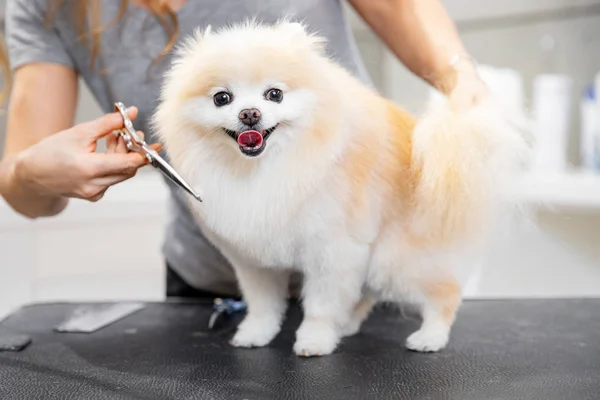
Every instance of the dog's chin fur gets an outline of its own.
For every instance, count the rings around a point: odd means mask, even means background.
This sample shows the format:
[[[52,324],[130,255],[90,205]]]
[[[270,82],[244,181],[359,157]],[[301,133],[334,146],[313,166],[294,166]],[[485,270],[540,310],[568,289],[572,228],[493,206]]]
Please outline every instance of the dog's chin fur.
[[[356,333],[374,305],[380,301],[417,304],[423,319],[421,328],[408,337],[406,347],[416,351],[436,351],[445,347],[461,298],[463,271],[485,244],[485,231],[496,207],[503,204],[503,194],[527,152],[526,141],[498,107],[490,101],[460,112],[447,102],[431,106],[423,118],[417,119],[364,85],[324,55],[322,38],[308,34],[302,25],[285,21],[272,25],[249,23],[213,32],[199,32],[184,44],[167,76],[153,124],[176,169],[202,194],[204,202],[189,202],[200,227],[234,266],[249,312],[231,342],[238,347],[265,346],[278,334],[285,310],[290,271],[301,271],[304,276],[302,295],[305,314],[293,350],[303,357],[333,353],[342,337]],[[223,129],[241,130],[236,118],[241,109],[254,107],[262,111],[261,129],[280,124],[267,140],[265,150],[257,157],[246,157],[237,144]],[[212,95],[225,88],[233,93],[233,101],[226,106],[216,107]],[[280,103],[267,100],[263,94],[271,87],[281,88],[284,97]]]

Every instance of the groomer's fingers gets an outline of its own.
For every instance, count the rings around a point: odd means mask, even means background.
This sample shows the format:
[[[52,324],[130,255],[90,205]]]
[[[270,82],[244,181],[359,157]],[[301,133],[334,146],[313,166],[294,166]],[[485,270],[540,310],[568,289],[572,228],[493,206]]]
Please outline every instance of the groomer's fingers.
[[[120,135],[116,134],[106,135],[107,145],[107,153],[111,154],[118,153],[123,154],[129,152],[124,140]]]
[[[106,114],[92,121],[81,124],[78,128],[91,140],[97,140],[116,130],[123,128],[123,119],[120,113],[116,112],[112,113]],[[132,121],[136,118],[139,110],[135,107],[130,107],[127,112],[129,117]]]
[[[150,147],[154,149],[155,151],[159,152],[163,150],[163,145],[159,143],[153,143],[155,144],[150,144]]]
[[[162,151],[163,147],[162,144],[156,143],[148,145],[157,152],[158,152]],[[146,158],[146,164],[150,163],[149,162]]]
[[[149,146],[158,152],[162,151],[163,147],[164,146],[160,143],[152,143],[154,144],[149,144]],[[141,131],[137,131],[137,133],[142,137],[140,138],[145,139],[144,133]]]
[[[118,152],[122,153],[126,153],[130,150],[127,148],[123,139],[121,139],[121,144],[118,148]],[[140,136],[141,139],[144,140],[144,133],[141,131],[137,130],[136,132],[138,136]]]
[[[107,190],[114,185],[132,178],[137,174],[137,170],[133,170],[132,172],[124,174],[117,174],[95,178],[86,183],[74,196],[94,202],[102,198]]]
[[[128,150],[124,140],[120,135],[117,139],[117,144],[115,149],[115,153],[126,153],[130,150]]]
[[[122,174],[127,175],[133,174],[136,170],[146,164],[146,159],[141,155],[134,152],[124,154],[116,153],[112,154],[104,153],[105,154],[99,153],[87,154],[86,161],[86,168],[85,173],[89,179],[91,179],[113,175],[118,175]]]
[[[114,135],[107,135],[107,154],[125,154],[129,152],[122,137],[117,137]],[[161,143],[156,143],[148,145],[153,149],[158,152],[162,151],[163,147]],[[144,135],[140,130],[137,134]]]
[[[107,151],[105,151],[109,154],[112,154],[116,152],[118,137],[113,131],[113,134],[107,135],[106,138],[106,147]]]
[[[95,179],[91,182],[95,185],[108,187],[119,183],[129,179],[135,176],[137,172],[136,169],[133,173],[127,174],[118,174],[101,177]]]
[[[108,187],[105,188],[95,195],[86,199],[91,202],[96,202],[100,200],[108,189]]]

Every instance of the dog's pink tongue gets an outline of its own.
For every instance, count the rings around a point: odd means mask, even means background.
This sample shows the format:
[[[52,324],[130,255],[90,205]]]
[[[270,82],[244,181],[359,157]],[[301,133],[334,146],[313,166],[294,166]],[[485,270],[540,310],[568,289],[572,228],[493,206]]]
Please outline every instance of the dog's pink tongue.
[[[257,131],[253,130],[249,130],[241,133],[237,139],[239,145],[245,148],[253,148],[260,147],[263,141],[263,137],[261,133]]]

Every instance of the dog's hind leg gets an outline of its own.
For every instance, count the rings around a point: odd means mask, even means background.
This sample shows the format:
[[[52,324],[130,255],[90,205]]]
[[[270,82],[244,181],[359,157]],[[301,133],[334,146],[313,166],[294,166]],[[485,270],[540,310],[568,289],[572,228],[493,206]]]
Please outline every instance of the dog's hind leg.
[[[407,348],[414,351],[423,352],[435,352],[440,350],[445,347],[449,339],[450,331],[459,307],[461,303],[461,290],[459,285],[455,279],[451,278],[443,278],[439,277],[420,282],[418,288],[419,307],[422,318],[422,324],[419,330],[410,335],[406,341]]]
[[[361,291],[364,283],[369,252],[368,246],[355,244],[350,238],[335,238],[331,243],[327,243],[320,249],[316,247],[305,255],[304,264],[303,304],[304,318],[297,332],[294,350],[297,355],[304,356],[319,356],[331,354],[336,348],[342,336],[343,330],[351,320],[354,309],[361,299]]]
[[[358,333],[360,329],[362,324],[367,318],[373,308],[377,302],[376,298],[373,294],[369,293],[365,293],[362,298],[354,308],[352,315],[350,319],[347,324],[343,327],[341,332],[342,336],[347,337],[352,336]]]

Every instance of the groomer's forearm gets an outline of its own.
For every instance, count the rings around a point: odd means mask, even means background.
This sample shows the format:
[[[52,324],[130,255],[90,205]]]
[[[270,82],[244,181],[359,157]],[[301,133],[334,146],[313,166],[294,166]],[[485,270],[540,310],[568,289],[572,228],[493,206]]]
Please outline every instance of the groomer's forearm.
[[[18,156],[12,155],[3,158],[0,162],[0,194],[5,200],[15,211],[24,216],[29,218],[33,218],[53,216],[59,214],[68,205],[68,199],[59,197],[51,197],[43,196],[28,189],[26,184],[21,181],[16,171]]]
[[[447,93],[452,90],[455,84],[457,70],[473,73],[475,69],[466,57],[466,51],[453,22],[448,15],[440,0],[349,0],[350,4],[405,66],[415,74],[440,90]],[[456,65],[451,66],[452,58],[458,55],[461,57]]]

